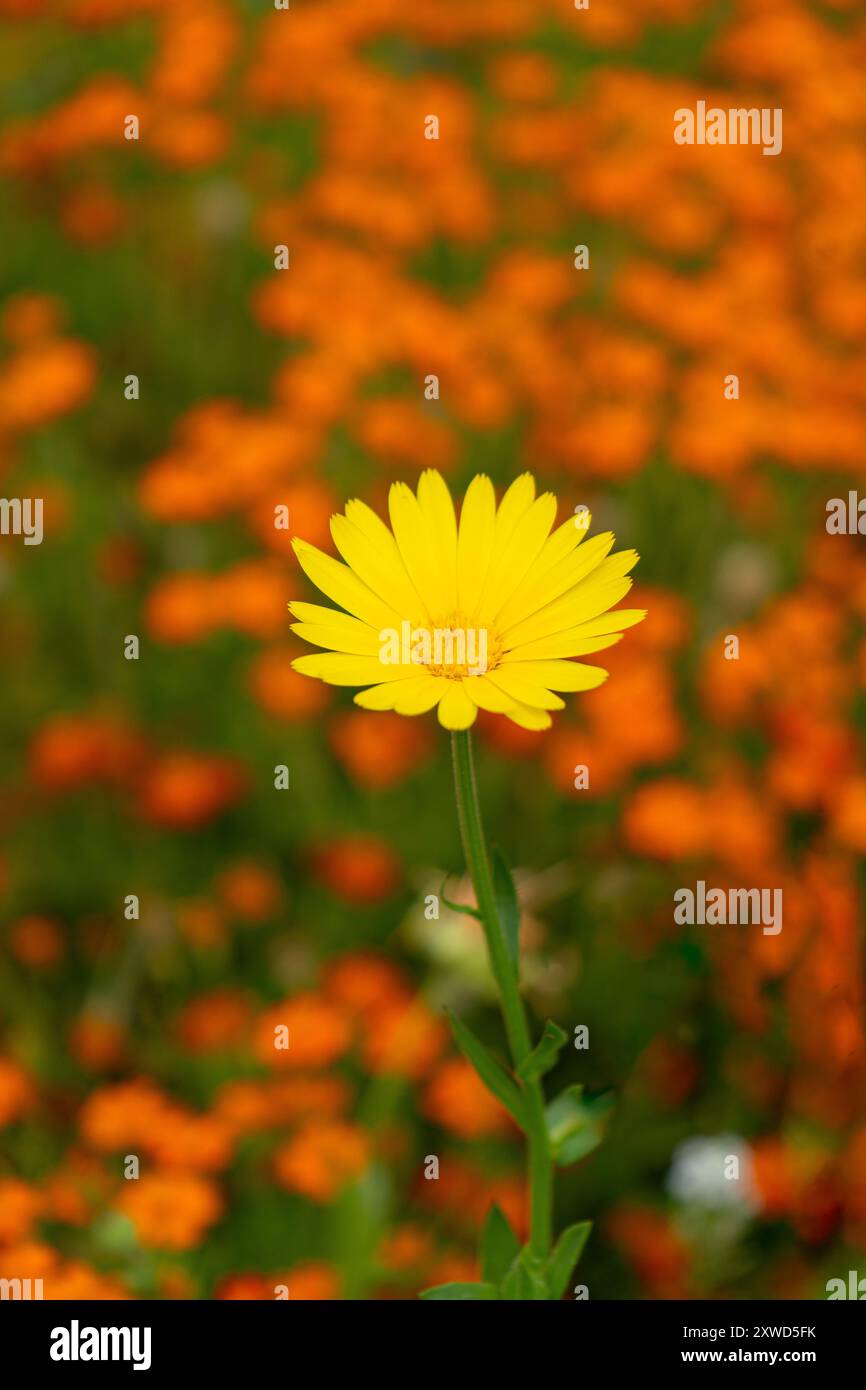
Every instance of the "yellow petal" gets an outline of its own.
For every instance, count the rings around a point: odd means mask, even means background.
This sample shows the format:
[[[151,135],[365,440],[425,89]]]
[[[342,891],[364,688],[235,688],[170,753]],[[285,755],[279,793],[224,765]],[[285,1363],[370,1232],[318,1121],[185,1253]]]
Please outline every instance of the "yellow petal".
[[[453,731],[466,729],[475,721],[478,707],[468,697],[462,687],[462,683],[453,680],[447,682],[450,688],[445,691],[438,705],[438,718],[441,725],[445,728]]]
[[[545,638],[520,645],[506,652],[503,658],[504,665],[516,660],[566,658],[588,654],[616,644],[622,639],[623,631],[641,621],[646,614],[646,610],[619,609],[607,612],[593,619]]]
[[[553,691],[575,692],[589,690],[599,687],[607,678],[608,673],[601,668],[577,662],[562,660],[533,660],[512,663],[501,667],[496,671],[504,671],[532,684],[541,686]]]
[[[613,533],[605,531],[573,550],[543,575],[531,570],[524,583],[499,613],[498,624],[501,631],[505,632],[566,593],[603,563],[615,540]]]
[[[418,669],[415,665],[384,664],[377,658],[329,652],[306,655],[293,660],[292,665],[299,673],[320,679],[334,685],[363,686],[401,680],[418,674]]]
[[[495,496],[491,480],[485,475],[476,475],[469,486],[462,503],[458,533],[457,568],[458,608],[464,614],[474,614],[491,561],[496,513]]]
[[[323,625],[304,623],[291,624],[291,630],[304,640],[312,644],[334,652],[364,656],[378,656],[381,648],[379,636],[371,627],[353,619],[356,626],[352,629],[336,624]]]
[[[390,544],[386,545],[380,540],[372,540],[343,514],[331,517],[330,529],[335,545],[343,558],[362,582],[397,612],[414,624],[422,622],[426,615],[426,610],[401,560],[393,539],[383,527]]]
[[[394,483],[389,490],[389,513],[394,536],[404,565],[431,618],[435,621],[441,611],[443,600],[437,563],[426,520],[415,495],[405,483]]]
[[[353,697],[354,703],[363,708],[372,711],[381,712],[393,710],[395,701],[402,686],[408,683],[407,681],[397,681],[377,685],[358,691]]]
[[[428,712],[437,704],[453,682],[444,677],[437,677],[430,675],[425,675],[412,680],[398,683],[396,687],[397,693],[394,706],[395,711],[402,715],[413,716]]]
[[[538,585],[549,576],[552,570],[578,547],[586,536],[589,517],[586,513],[587,526],[578,526],[573,516],[564,522],[548,538],[531,570],[525,577],[526,584]],[[516,589],[511,599],[520,600],[521,594]]]
[[[463,677],[463,688],[470,700],[480,708],[493,713],[505,713],[511,708],[515,701],[500,688],[488,680],[486,676]]]
[[[378,630],[389,627],[399,627],[400,615],[371,590],[345,565],[323,553],[308,543],[297,538],[292,543],[303,570],[315,585],[330,598],[348,612]]]
[[[456,612],[457,596],[457,524],[452,498],[446,483],[438,471],[429,469],[422,472],[418,486],[418,503],[425,520],[429,535],[434,538],[434,551],[443,603],[443,611],[438,617],[445,618]]]
[[[631,588],[632,580],[623,577],[636,562],[638,556],[632,551],[624,551],[603,561],[594,571],[557,600],[548,604],[508,630],[503,637],[503,645],[506,650],[513,650],[521,644],[543,638],[576,626],[613,607]]]
[[[547,711],[519,704],[515,704],[512,708],[507,711],[507,717],[518,726],[531,731],[537,731],[549,728],[553,722],[551,716]]]
[[[408,716],[426,713],[437,704],[449,683],[446,679],[424,675],[416,675],[409,678],[377,685],[360,691],[353,697],[356,704],[365,709],[377,711],[391,711]]]
[[[515,527],[509,539],[496,547],[478,607],[479,621],[482,625],[492,623],[509,598],[517,591],[538,557],[548,537],[556,515],[557,503],[552,493],[546,493],[534,501]]]
[[[520,521],[525,517],[535,498],[535,480],[529,472],[525,472],[513,481],[506,490],[496,511],[494,535],[496,547],[500,547],[508,541]]]
[[[604,637],[575,638],[566,631],[533,642],[527,643],[505,653],[501,659],[504,666],[517,661],[556,659],[566,659],[601,651],[620,642],[624,634],[617,633]]]
[[[513,667],[500,667],[488,674],[487,679],[515,702],[542,709],[564,709],[564,702],[540,683],[526,675],[516,674]]]

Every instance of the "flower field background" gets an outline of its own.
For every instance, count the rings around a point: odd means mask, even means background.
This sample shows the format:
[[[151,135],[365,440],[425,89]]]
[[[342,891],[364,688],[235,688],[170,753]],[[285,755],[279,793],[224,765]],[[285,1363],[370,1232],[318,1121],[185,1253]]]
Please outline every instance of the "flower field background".
[[[866,1267],[866,1077],[862,855],[866,845],[866,564],[861,537],[827,533],[827,501],[857,489],[866,462],[866,18],[857,0],[590,0],[306,0],[280,11],[252,0],[0,0],[0,492],[45,499],[44,543],[0,536],[0,1278],[44,1278],[45,1298],[219,1298],[406,1299],[434,1283],[477,1278],[477,1234],[493,1201],[526,1233],[518,1132],[450,1041],[444,1006],[455,1007],[496,1051],[503,1043],[479,925],[432,896],[467,902],[446,737],[433,718],[373,713],[296,672],[288,600],[316,597],[291,551],[293,535],[330,551],[329,517],[359,494],[384,513],[389,485],[433,466],[457,489],[487,471],[500,491],[527,467],[562,499],[641,554],[632,601],[649,616],[602,659],[612,676],[535,734],[483,714],[475,743],[487,831],[517,867],[526,994],[535,1019],[553,1018],[571,1035],[553,1083],[583,1083],[602,1141],[557,1183],[557,1223],[595,1222],[578,1276],[592,1298],[824,1298],[826,1281]],[[784,151],[675,144],[673,111],[699,101],[784,110]],[[672,894],[697,884],[784,890],[784,927],[676,925]]]

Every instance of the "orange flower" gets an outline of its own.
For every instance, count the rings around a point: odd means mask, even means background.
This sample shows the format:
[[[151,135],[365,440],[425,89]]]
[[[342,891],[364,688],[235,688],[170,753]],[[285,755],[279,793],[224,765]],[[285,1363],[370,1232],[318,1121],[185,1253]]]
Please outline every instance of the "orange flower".
[[[145,604],[145,621],[148,630],[156,640],[168,643],[191,643],[209,635],[216,628],[218,621],[213,585],[209,576],[197,573],[176,573],[163,578],[151,589]]]
[[[207,1231],[220,1217],[223,1204],[215,1182],[188,1172],[171,1173],[157,1172],[126,1181],[116,1206],[134,1225],[139,1242],[143,1247],[172,1250],[189,1250],[199,1244]]]
[[[221,1281],[215,1290],[214,1297],[221,1300],[241,1301],[246,1300],[266,1301],[287,1297],[295,1301],[332,1300],[339,1297],[339,1282],[336,1272],[328,1265],[320,1261],[309,1261],[297,1265],[288,1271],[269,1275],[255,1274],[239,1274],[229,1276]]]
[[[307,993],[298,995],[270,1008],[260,1015],[255,1028],[254,1049],[257,1057],[270,1066],[298,1069],[328,1066],[345,1053],[351,1044],[353,1032],[351,1023],[344,1009],[318,994]]]
[[[82,343],[70,339],[26,345],[0,367],[0,425],[11,430],[32,429],[74,409],[86,400],[91,393],[96,379],[95,357],[91,349]]]
[[[388,1009],[369,1020],[363,1051],[365,1065],[372,1073],[401,1075],[416,1080],[428,1072],[447,1042],[447,1030],[442,1020],[430,1013],[423,1001],[417,998],[408,1003]]]
[[[278,876],[274,871],[252,859],[242,859],[229,866],[216,880],[217,892],[231,913],[244,922],[261,922],[270,920],[278,911],[282,898],[282,885]]]
[[[0,1178],[0,1244],[9,1244],[23,1241],[30,1237],[43,1205],[43,1199],[36,1189],[29,1184],[16,1178]]]
[[[411,721],[394,714],[353,710],[337,716],[330,726],[330,742],[336,756],[351,776],[359,785],[376,789],[388,788],[400,782],[428,760],[434,746],[430,728],[419,721]]]
[[[263,639],[273,638],[289,627],[288,602],[291,595],[291,587],[286,576],[274,567],[272,561],[255,560],[237,566],[213,580],[215,610],[221,623],[251,636]]]
[[[55,965],[62,959],[64,952],[64,939],[59,925],[51,918],[39,915],[32,915],[20,919],[10,927],[9,942],[11,953],[23,964],[34,969],[44,969]]]
[[[206,950],[218,947],[225,941],[227,933],[224,915],[218,906],[205,900],[196,899],[179,904],[177,910],[177,923],[179,932],[183,938],[196,948]]]
[[[69,791],[96,781],[104,781],[121,784],[134,779],[144,753],[144,741],[133,731],[113,719],[84,714],[80,715],[57,715],[46,721],[34,737],[29,753],[30,774],[38,786],[49,791]]]
[[[424,1113],[435,1123],[464,1138],[473,1139],[509,1133],[512,1128],[507,1113],[496,1101],[478,1077],[471,1065],[462,1058],[454,1058],[443,1062],[436,1071],[426,1087],[423,1104]]]
[[[132,1080],[96,1091],[85,1101],[79,1116],[79,1125],[83,1138],[91,1147],[104,1152],[117,1151],[131,1144],[145,1144],[149,1138],[168,1122],[171,1114],[171,1101],[148,1080]]]
[[[697,854],[708,847],[708,824],[704,793],[680,779],[668,778],[641,787],[632,796],[624,817],[624,824],[627,841],[638,853],[664,859],[678,860]]]
[[[188,752],[162,753],[146,770],[140,805],[141,815],[157,824],[180,830],[194,829],[218,817],[242,796],[246,781],[237,763],[226,757]]]
[[[220,1281],[214,1291],[214,1298],[223,1301],[263,1301],[275,1298],[273,1286],[266,1276],[254,1273],[229,1275]]]
[[[313,1122],[301,1128],[289,1142],[279,1149],[275,1157],[275,1174],[281,1185],[319,1203],[326,1203],[334,1199],[345,1186],[364,1171],[372,1154],[368,1136],[358,1127],[343,1121]]]
[[[195,1115],[178,1107],[167,1112],[159,1128],[146,1137],[144,1142],[148,1152],[165,1169],[197,1170],[207,1172],[219,1172],[227,1167],[233,1155],[234,1132],[223,1120],[211,1115]]]
[[[111,1070],[124,1060],[126,1044],[125,1030],[119,1021],[109,1016],[94,1012],[83,1012],[73,1023],[69,1036],[69,1048],[72,1056],[85,1068],[95,1071]]]
[[[0,1128],[13,1123],[28,1109],[34,1098],[34,1089],[31,1081],[24,1069],[11,1059],[0,1056]]]
[[[379,902],[393,895],[399,883],[399,866],[391,849],[384,841],[374,836],[357,834],[335,839],[314,851],[313,868],[317,878],[337,896],[350,903],[367,904]]]
[[[239,1134],[268,1130],[311,1117],[321,1118],[339,1115],[347,1109],[351,1096],[347,1083],[337,1076],[301,1076],[271,1082],[236,1081],[226,1083],[218,1090],[214,1113],[224,1120]]]
[[[408,984],[400,968],[391,959],[366,952],[352,952],[340,956],[327,967],[324,978],[324,988],[329,995],[359,1017],[368,1018],[382,1011],[408,1002],[409,996]]]
[[[331,695],[324,683],[311,682],[294,670],[292,664],[298,653],[294,648],[280,646],[264,650],[255,660],[250,671],[250,684],[253,695],[267,715],[282,721],[303,721],[318,713],[330,703]]]
[[[331,1301],[339,1298],[339,1277],[333,1268],[321,1261],[308,1261],[299,1264],[284,1273],[275,1281],[287,1288],[289,1299],[297,1301]]]
[[[88,247],[96,247],[111,243],[124,228],[125,216],[123,205],[115,196],[109,187],[98,184],[90,184],[73,190],[64,202],[60,216],[61,225],[71,240]]]
[[[649,1296],[665,1299],[681,1299],[689,1296],[689,1274],[692,1261],[688,1248],[665,1213],[635,1204],[625,1203],[614,1209],[606,1224],[613,1239],[623,1250],[635,1269]]]
[[[386,1268],[396,1271],[412,1270],[426,1262],[431,1254],[432,1246],[430,1235],[423,1228],[407,1224],[398,1227],[385,1238],[380,1249],[380,1260]]]
[[[26,291],[11,296],[6,302],[0,316],[0,330],[7,340],[20,345],[43,341],[57,336],[62,324],[62,309],[58,300],[52,295]]]
[[[204,1054],[237,1048],[241,1045],[247,1032],[251,1016],[251,1006],[241,993],[234,989],[224,988],[211,991],[189,1002],[182,1011],[177,1020],[177,1032],[183,1046],[193,1053]]]

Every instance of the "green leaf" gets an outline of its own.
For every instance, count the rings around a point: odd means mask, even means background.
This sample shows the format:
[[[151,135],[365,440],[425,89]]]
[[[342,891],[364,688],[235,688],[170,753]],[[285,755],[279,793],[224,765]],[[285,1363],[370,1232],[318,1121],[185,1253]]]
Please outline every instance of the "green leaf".
[[[446,1009],[458,1046],[491,1092],[505,1107],[522,1128],[526,1128],[524,1095],[506,1071],[468,1027],[450,1011]]]
[[[576,1085],[569,1087],[547,1106],[545,1113],[552,1154],[557,1166],[567,1167],[589,1154],[602,1142],[613,1105],[613,1096],[608,1094],[589,1101],[583,1099],[583,1086]]]
[[[489,1281],[497,1285],[501,1283],[520,1250],[519,1242],[505,1216],[497,1204],[493,1204],[489,1210],[482,1233],[480,1248],[482,1276],[484,1280]]]
[[[535,1301],[548,1300],[549,1294],[542,1261],[530,1254],[528,1248],[524,1247],[512,1264],[501,1286],[501,1296],[503,1300],[518,1301]]]
[[[449,1282],[420,1292],[420,1299],[428,1301],[485,1301],[496,1300],[501,1296],[494,1285],[487,1283],[475,1283]]]
[[[541,1077],[555,1065],[560,1051],[569,1036],[554,1021],[548,1020],[542,1037],[538,1044],[517,1068],[517,1075],[523,1080],[529,1082]]]
[[[499,849],[494,847],[492,851],[492,872],[494,896],[498,913],[504,932],[508,948],[515,970],[515,974],[519,974],[519,939],[520,909],[516,890],[510,870],[504,857]]]
[[[547,1263],[545,1271],[551,1298],[560,1299],[579,1260],[593,1225],[589,1220],[567,1228],[561,1235]]]
[[[477,920],[481,921],[482,917],[478,909],[464,904],[459,904],[448,899],[445,894],[444,889],[451,875],[446,875],[442,882],[439,893],[439,898],[450,911],[464,915],[468,915],[473,917]]]

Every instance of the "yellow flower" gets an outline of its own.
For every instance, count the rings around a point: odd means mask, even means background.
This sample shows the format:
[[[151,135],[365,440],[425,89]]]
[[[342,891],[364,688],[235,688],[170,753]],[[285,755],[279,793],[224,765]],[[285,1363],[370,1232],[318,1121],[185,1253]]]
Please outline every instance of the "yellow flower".
[[[585,541],[589,517],[583,509],[552,531],[558,502],[550,492],[536,498],[534,478],[525,473],[510,485],[498,506],[489,477],[476,475],[465,494],[458,523],[448,487],[437,470],[427,470],[420,476],[417,497],[405,483],[393,484],[389,497],[390,529],[365,503],[355,499],[330,520],[332,537],[345,565],[298,538],[294,544],[301,566],[313,583],[343,611],[304,602],[291,602],[297,635],[328,651],[296,659],[295,670],[335,685],[365,687],[353,698],[363,708],[415,716],[437,707],[439,722],[451,731],[470,727],[479,708],[505,715],[521,727],[534,730],[550,727],[550,711],[565,707],[556,691],[575,692],[599,687],[608,672],[570,659],[619,642],[623,630],[642,620],[646,610],[609,611],[632,587],[628,573],[638,558],[634,550],[610,554],[615,539],[610,531]]]

